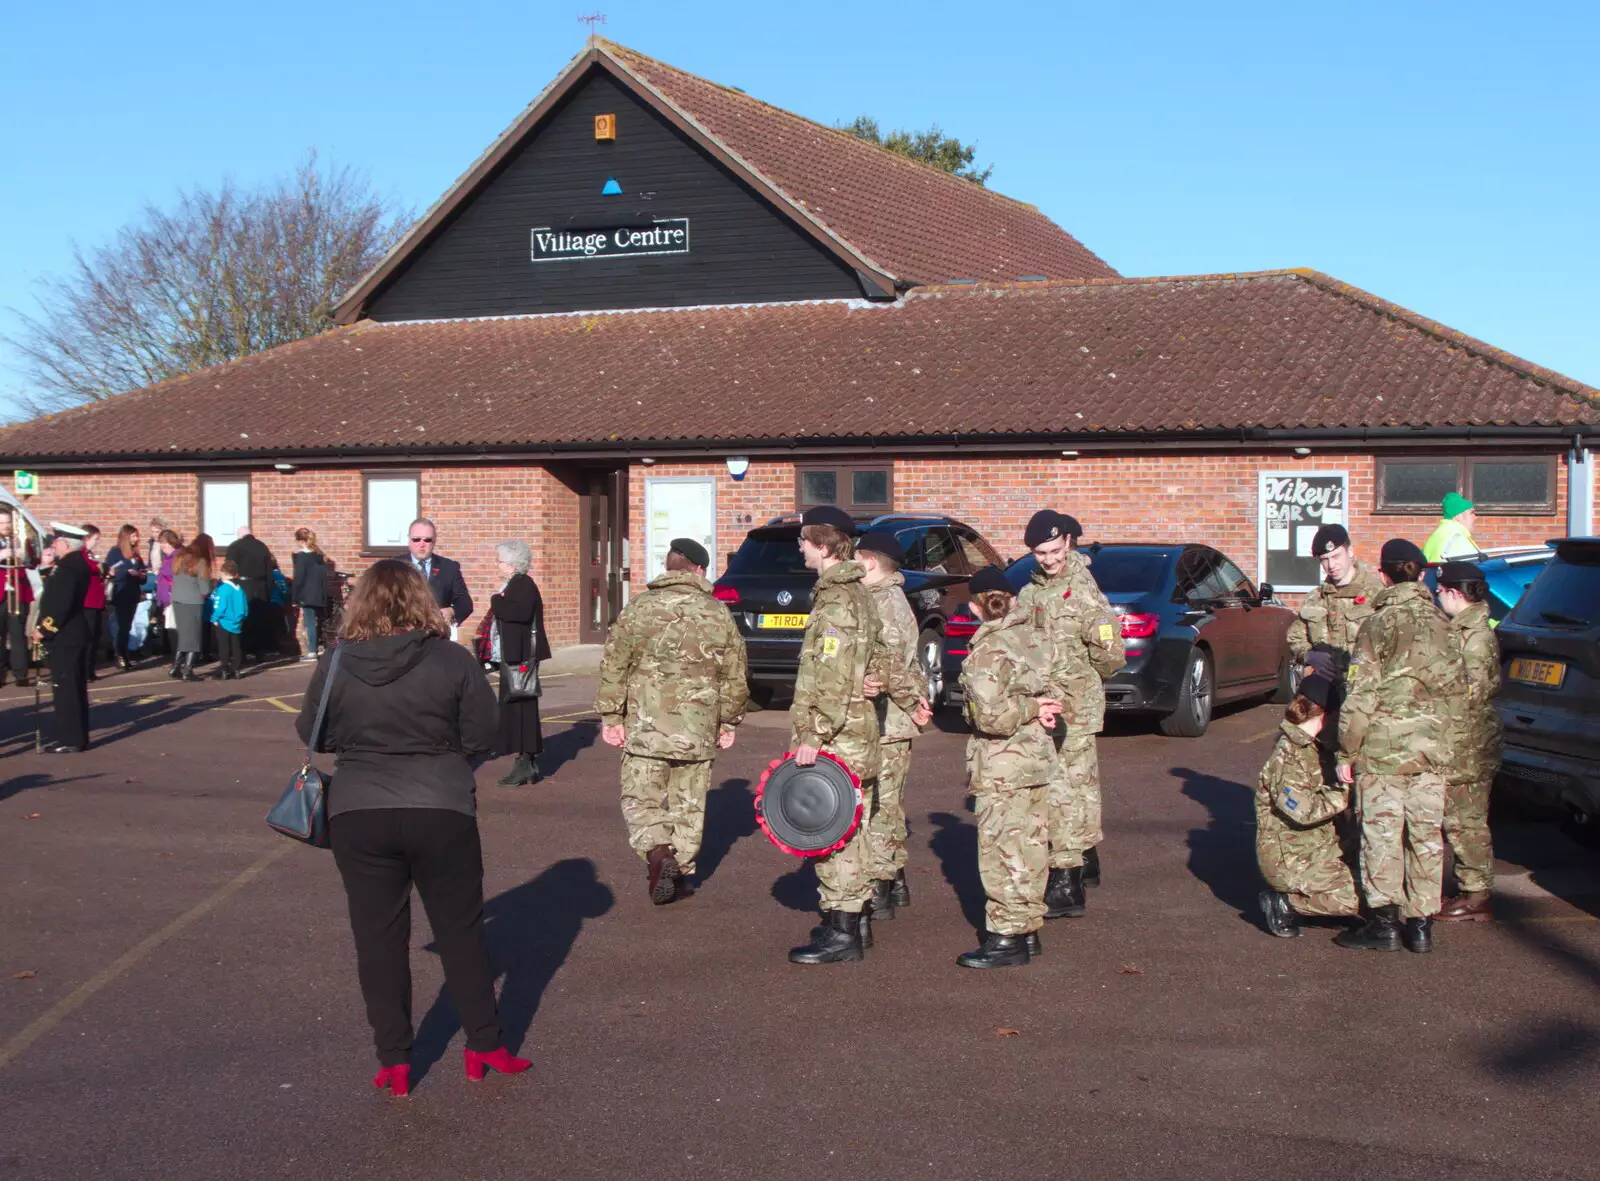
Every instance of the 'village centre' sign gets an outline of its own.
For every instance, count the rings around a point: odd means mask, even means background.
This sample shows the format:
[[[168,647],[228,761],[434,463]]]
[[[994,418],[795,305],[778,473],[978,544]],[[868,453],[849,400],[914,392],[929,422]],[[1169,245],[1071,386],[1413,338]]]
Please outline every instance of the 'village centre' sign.
[[[534,227],[531,232],[531,260],[537,262],[679,254],[690,252],[690,224],[687,218],[659,220],[648,226],[625,226],[583,229],[556,229],[549,227]]]

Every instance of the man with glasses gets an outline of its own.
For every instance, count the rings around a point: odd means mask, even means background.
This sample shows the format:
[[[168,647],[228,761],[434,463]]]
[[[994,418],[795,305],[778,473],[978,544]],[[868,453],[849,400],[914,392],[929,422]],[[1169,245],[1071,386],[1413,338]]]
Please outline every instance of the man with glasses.
[[[412,563],[428,584],[447,622],[454,628],[459,628],[473,612],[474,604],[466,586],[459,563],[435,552],[437,533],[435,523],[424,517],[412,522],[408,531],[408,544]]]
[[[1288,645],[1297,663],[1306,666],[1308,654],[1314,649],[1327,652],[1331,659],[1331,675],[1336,685],[1342,686],[1360,625],[1374,613],[1376,597],[1386,588],[1376,572],[1355,558],[1349,534],[1341,524],[1323,524],[1314,535],[1311,552],[1320,564],[1324,581],[1306,597],[1288,633]]]

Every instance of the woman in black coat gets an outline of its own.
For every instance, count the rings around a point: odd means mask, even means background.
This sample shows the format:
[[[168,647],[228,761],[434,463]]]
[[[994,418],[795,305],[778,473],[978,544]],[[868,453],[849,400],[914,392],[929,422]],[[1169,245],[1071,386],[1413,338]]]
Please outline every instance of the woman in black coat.
[[[318,545],[315,532],[308,528],[299,528],[293,536],[300,548],[293,554],[293,576],[291,598],[293,605],[300,609],[303,650],[302,660],[311,661],[317,658],[320,620],[329,603],[329,570],[326,557]]]
[[[496,547],[496,561],[505,584],[490,600],[493,623],[491,651],[501,667],[497,752],[517,755],[512,770],[498,783],[509,786],[538,783],[542,777],[536,762],[542,746],[538,698],[508,701],[509,678],[503,673],[506,666],[541,662],[550,658],[551,654],[543,625],[542,599],[536,584],[527,573],[531,560],[531,549],[522,541],[508,541]]]

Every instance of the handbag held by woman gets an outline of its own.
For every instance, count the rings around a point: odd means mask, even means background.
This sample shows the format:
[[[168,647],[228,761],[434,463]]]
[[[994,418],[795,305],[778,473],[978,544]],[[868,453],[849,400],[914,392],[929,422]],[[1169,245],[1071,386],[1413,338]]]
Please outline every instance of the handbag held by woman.
[[[325,681],[303,766],[291,779],[279,800],[266,816],[266,823],[276,831],[291,838],[319,848],[328,848],[327,790],[330,780],[324,777],[312,764],[317,742],[322,731],[340,656],[341,646],[337,644],[332,651]]]
[[[503,663],[501,667],[501,675],[506,685],[505,701],[519,701],[537,699],[541,694],[538,665],[536,660],[531,659],[519,664]]]

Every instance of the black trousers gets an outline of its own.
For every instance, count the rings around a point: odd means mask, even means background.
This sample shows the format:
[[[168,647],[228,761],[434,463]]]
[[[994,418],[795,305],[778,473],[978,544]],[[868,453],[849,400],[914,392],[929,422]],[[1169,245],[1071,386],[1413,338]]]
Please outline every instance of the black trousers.
[[[28,604],[21,604],[15,613],[7,609],[4,599],[0,597],[0,643],[4,648],[10,669],[17,681],[23,679],[28,675],[30,660],[30,646],[26,636],[26,626],[29,609]]]
[[[411,888],[415,883],[434,935],[449,990],[461,1018],[468,1049],[487,1053],[502,1045],[493,978],[483,930],[483,868],[478,828],[474,817],[448,810],[396,808],[345,812],[330,818],[330,843],[344,885],[357,955],[358,975],[381,1066],[407,1063],[413,1038],[410,960]]]
[[[239,633],[230,632],[215,623],[212,628],[215,631],[220,664],[224,669],[235,672],[239,671],[243,662],[242,637]]]
[[[104,631],[104,618],[108,608],[87,608],[83,611],[88,634],[88,641],[80,650],[86,677],[92,677],[98,663]]]
[[[64,644],[59,640],[48,645],[48,661],[51,673],[53,722],[56,742],[71,746],[88,746],[88,721],[89,702],[85,666],[85,648],[77,644]]]

